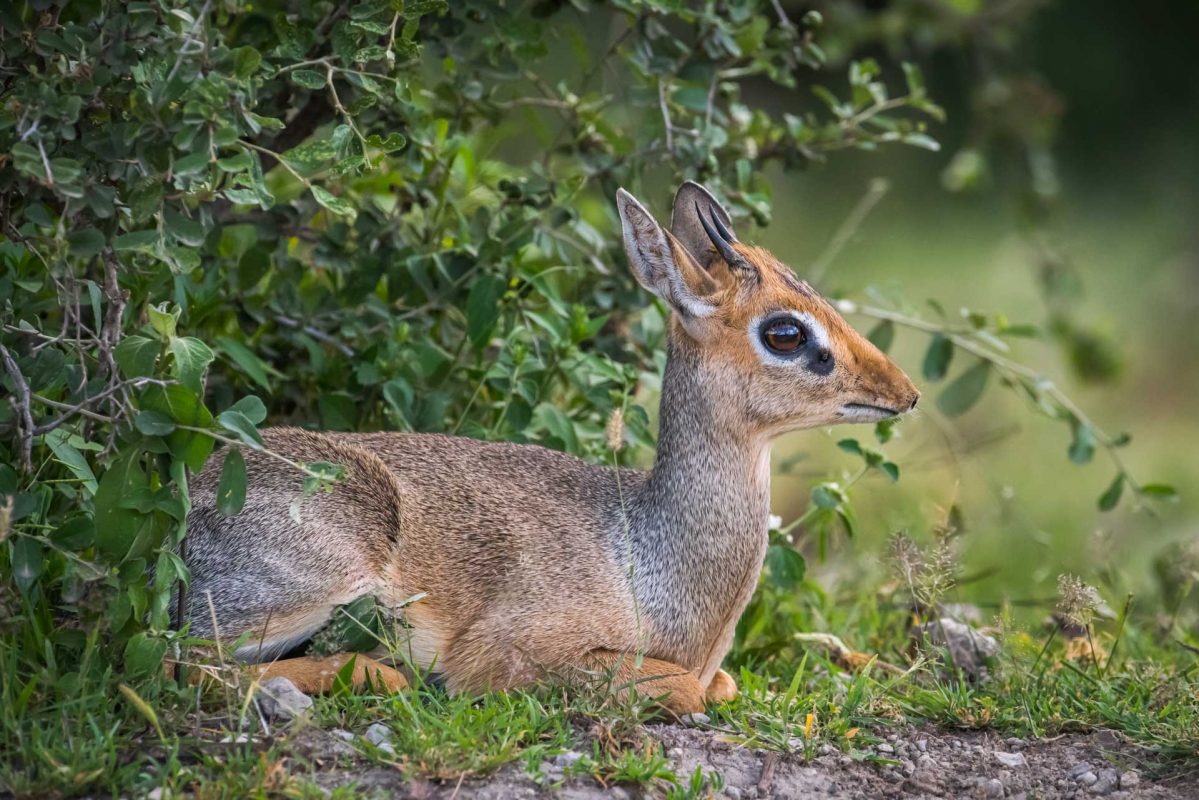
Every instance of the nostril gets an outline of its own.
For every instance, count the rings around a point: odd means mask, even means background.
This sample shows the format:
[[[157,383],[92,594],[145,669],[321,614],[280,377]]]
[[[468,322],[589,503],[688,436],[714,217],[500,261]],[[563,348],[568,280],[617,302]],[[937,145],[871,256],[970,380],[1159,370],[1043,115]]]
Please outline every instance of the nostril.
[[[909,408],[909,411],[915,409],[917,405],[920,396],[919,393],[914,394],[914,395]]]

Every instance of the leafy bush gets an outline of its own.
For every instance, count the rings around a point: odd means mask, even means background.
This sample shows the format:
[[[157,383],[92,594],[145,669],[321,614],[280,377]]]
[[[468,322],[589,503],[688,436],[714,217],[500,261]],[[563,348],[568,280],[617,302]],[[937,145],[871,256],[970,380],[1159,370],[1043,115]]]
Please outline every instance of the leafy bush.
[[[735,216],[766,226],[772,213],[765,165],[800,168],[847,148],[938,147],[927,126],[941,118],[916,65],[849,61],[846,82],[828,73],[798,114],[774,114],[761,99],[764,85],[808,91],[830,48],[837,59],[894,35],[932,29],[945,42],[965,35],[971,15],[897,2],[896,27],[885,32],[853,5],[791,19],[780,3],[728,2],[498,3],[419,0],[353,3],[151,1],[0,8],[0,352],[6,401],[0,409],[0,494],[10,499],[0,522],[0,626],[25,675],[102,650],[90,668],[104,670],[122,654],[127,675],[155,671],[171,639],[170,606],[177,582],[186,585],[188,478],[210,458],[222,458],[221,509],[233,514],[248,488],[239,446],[259,447],[261,424],[296,423],[332,430],[394,429],[535,442],[595,459],[638,460],[653,443],[644,401],[661,367],[665,309],[637,291],[624,266],[611,199],[620,185],[658,200],[685,178],[698,178],[723,194]],[[944,414],[962,414],[990,384],[1004,382],[1073,430],[1070,459],[1085,463],[1099,446],[1116,458],[1117,477],[1099,503],[1111,509],[1126,490],[1164,496],[1169,488],[1135,483],[1116,457],[1123,438],[1105,436],[1054,386],[1004,356],[1003,338],[1037,333],[994,316],[941,314],[929,320],[845,300],[842,309],[879,319],[871,337],[885,349],[899,324],[931,334],[923,377],[936,382],[962,364],[937,401]],[[801,529],[820,536],[855,523],[845,484],[817,485]],[[803,576],[803,559],[778,531],[768,559],[774,607],[798,602],[789,591]],[[632,446],[615,455],[605,443],[605,423],[620,408]],[[841,447],[895,479],[899,469],[876,450],[849,439]],[[297,464],[297,478],[313,490],[336,477],[336,465]],[[968,186],[985,141],[953,161],[951,179]],[[1073,329],[1064,309],[1057,335]],[[1020,21],[1001,17],[997,33]]]

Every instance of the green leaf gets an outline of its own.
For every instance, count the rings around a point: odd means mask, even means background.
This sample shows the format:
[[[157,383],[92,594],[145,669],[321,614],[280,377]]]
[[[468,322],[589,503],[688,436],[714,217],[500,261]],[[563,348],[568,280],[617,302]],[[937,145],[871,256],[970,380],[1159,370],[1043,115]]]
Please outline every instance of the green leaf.
[[[181,425],[204,429],[209,428],[213,421],[212,415],[199,399],[197,392],[181,384],[173,384],[165,386],[148,386],[140,407],[161,413]],[[193,471],[199,471],[213,449],[214,441],[210,435],[201,432],[178,429],[167,438],[168,448],[172,455],[181,460]]]
[[[183,337],[171,336],[168,347],[174,358],[174,369],[176,376],[182,384],[199,394],[203,389],[203,376],[208,366],[214,359],[214,352],[200,340],[193,337]]]
[[[322,89],[326,86],[327,80],[326,74],[314,70],[300,69],[291,72],[291,80],[296,84],[302,87],[313,90],[318,90]]]
[[[235,447],[230,447],[225,457],[217,488],[216,497],[217,507],[221,514],[228,517],[238,514],[244,506],[246,497],[246,470],[244,458],[240,450]]]
[[[980,361],[962,373],[943,390],[937,401],[938,408],[947,416],[952,417],[959,416],[969,410],[978,400],[985,389],[991,370],[990,362]]]
[[[573,422],[557,407],[548,403],[541,403],[535,410],[535,418],[561,445],[566,452],[579,453],[579,443]]]
[[[44,438],[57,460],[64,465],[83,483],[88,495],[95,495],[98,487],[95,476],[85,457],[73,446],[67,441],[68,435],[64,429],[60,428],[46,434]]]
[[[484,275],[477,279],[472,286],[466,301],[467,335],[475,349],[481,349],[488,341],[499,317],[500,309],[500,300],[506,283],[496,275]]]
[[[85,228],[71,232],[66,238],[71,254],[80,258],[89,258],[101,252],[106,243],[105,235],[95,228]]]
[[[176,428],[175,424],[169,417],[157,411],[149,410],[141,410],[134,419],[134,426],[140,432],[148,436],[165,436],[171,434]]]
[[[367,145],[386,153],[394,152],[402,149],[406,145],[406,140],[404,136],[398,133],[393,132],[384,139],[379,134],[372,134],[367,137]]]
[[[273,369],[246,346],[228,337],[219,337],[215,340],[223,353],[231,360],[256,383],[268,392],[272,391],[268,371]]]
[[[309,187],[312,194],[319,204],[335,214],[342,216],[352,217],[356,216],[356,209],[348,202],[334,195],[324,188],[318,185],[314,184]]]
[[[100,477],[94,500],[94,519],[96,534],[96,546],[100,553],[113,561],[121,561],[129,551],[142,524],[144,515],[123,505],[125,498],[136,493],[140,489],[148,490],[149,486],[136,451],[130,451],[121,455]]]
[[[127,233],[117,236],[113,242],[113,249],[118,252],[124,252],[128,251],[154,253],[161,240],[158,230],[145,230]]]
[[[228,409],[217,416],[217,422],[227,430],[236,434],[241,441],[255,448],[261,448],[263,444],[261,437],[254,424],[245,414],[238,410]]]
[[[1073,440],[1068,451],[1069,459],[1076,464],[1085,464],[1092,460],[1095,449],[1095,441],[1093,432],[1090,427],[1076,421],[1073,427]]]
[[[797,587],[803,582],[806,572],[806,562],[802,554],[792,547],[779,544],[773,544],[768,547],[765,563],[773,583],[784,590],[791,590]]]
[[[44,571],[44,546],[39,540],[25,536],[15,536],[12,543],[10,568],[12,578],[18,589],[23,594],[27,594]]]
[[[1098,500],[1098,507],[1102,512],[1110,511],[1117,506],[1122,495],[1126,480],[1123,472],[1117,474],[1111,483]]]
[[[147,337],[137,334],[125,337],[114,349],[114,356],[117,363],[126,378],[146,377],[154,375],[156,360],[162,347],[160,343]]]
[[[151,326],[159,335],[164,342],[176,335],[178,320],[181,314],[181,309],[173,304],[165,302],[155,306],[147,306],[147,312]]]
[[[229,410],[239,412],[256,425],[260,424],[266,419],[267,411],[265,404],[256,396],[250,395],[240,399],[231,406]]]
[[[1160,483],[1144,484],[1139,489],[1139,494],[1151,497],[1172,502],[1177,501],[1179,496],[1175,488],[1169,485]]]
[[[189,154],[178,159],[174,162],[173,173],[177,176],[185,176],[198,174],[206,170],[210,162],[210,156],[208,152],[202,151]]]
[[[233,70],[236,77],[243,80],[254,74],[260,68],[262,57],[258,50],[249,46],[242,46],[231,51]]]
[[[143,631],[133,635],[127,643],[124,652],[124,658],[126,674],[131,677],[143,677],[148,676],[160,669],[166,654],[167,646],[167,641],[161,637],[151,636]]]
[[[867,335],[868,340],[884,353],[888,352],[894,340],[895,328],[894,324],[889,320],[884,320],[877,324]]]
[[[947,372],[955,351],[954,343],[947,337],[941,334],[935,334],[931,340],[925,354],[922,366],[922,374],[926,380],[935,382],[944,378]]]

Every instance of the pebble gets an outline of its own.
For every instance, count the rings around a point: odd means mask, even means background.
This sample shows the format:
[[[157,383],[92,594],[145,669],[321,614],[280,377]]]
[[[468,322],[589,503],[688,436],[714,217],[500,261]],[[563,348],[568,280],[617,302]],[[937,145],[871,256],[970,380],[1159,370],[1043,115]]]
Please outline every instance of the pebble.
[[[1081,774],[1076,777],[1077,782],[1086,786],[1090,786],[1098,781],[1098,777],[1094,772],[1088,771]]]
[[[928,739],[919,739],[916,744],[917,749],[922,753],[927,751],[928,747]]]
[[[937,762],[932,757],[927,754],[923,754],[918,758],[917,763],[918,768],[926,770],[931,769],[937,766]]]
[[[1023,767],[1027,766],[1027,762],[1023,753],[1015,752],[1015,753],[999,751],[995,751],[993,755],[997,761],[1006,767],[1013,768]]]
[[[894,754],[894,749],[892,745],[886,743],[882,743],[877,745],[876,749],[879,753],[886,754]]]
[[[347,730],[341,729],[333,729],[329,731],[332,736],[341,740],[348,742],[352,741],[355,738],[353,733]]]
[[[606,791],[606,795],[613,800],[631,800],[631,796],[628,790],[620,786],[611,786]]]
[[[1004,797],[1004,786],[1002,782],[995,778],[991,778],[982,782],[980,786],[984,796],[988,798],[1000,798]]]
[[[1133,788],[1139,785],[1140,781],[1140,776],[1138,772],[1134,770],[1130,770],[1121,774],[1119,780],[1120,789],[1126,789]]]
[[[1087,762],[1080,762],[1071,767],[1067,772],[1067,778],[1076,779],[1080,776],[1086,773],[1092,772],[1092,766]]]
[[[1119,787],[1119,773],[1114,769],[1106,768],[1100,770],[1097,776],[1097,780],[1089,787],[1088,791],[1093,794],[1100,795],[1104,795],[1109,794],[1114,791]]]
[[[257,699],[264,716],[269,719],[283,721],[292,721],[313,706],[312,698],[300,691],[291,680],[284,677],[274,677],[262,683]]]
[[[827,743],[821,745],[818,750],[818,755],[825,756],[836,755],[841,752],[835,747]]]
[[[709,716],[701,712],[682,715],[680,721],[684,726],[691,727],[696,727],[709,725],[711,721]]]
[[[901,764],[901,768],[905,776],[911,776],[916,770],[916,764],[910,760],[905,760]]]
[[[391,729],[387,726],[381,723],[374,723],[368,727],[364,735],[367,740],[376,746],[380,746],[388,741],[392,735]]]
[[[733,786],[729,786],[724,789],[725,796],[731,800],[743,800],[742,792],[740,788]]]
[[[583,753],[571,750],[556,755],[553,760],[554,765],[563,769],[569,769],[583,757]]]

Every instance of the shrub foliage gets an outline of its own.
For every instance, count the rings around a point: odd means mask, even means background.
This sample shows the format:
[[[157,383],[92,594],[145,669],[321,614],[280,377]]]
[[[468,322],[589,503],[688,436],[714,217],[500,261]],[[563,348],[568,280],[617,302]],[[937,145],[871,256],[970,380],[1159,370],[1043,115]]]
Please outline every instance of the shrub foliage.
[[[640,404],[661,366],[665,309],[646,305],[625,270],[610,199],[619,185],[658,199],[685,177],[715,186],[739,219],[770,223],[767,163],[799,168],[844,150],[890,144],[937,148],[926,126],[942,117],[914,64],[845,61],[843,53],[930,30],[951,41],[967,29],[972,14],[897,2],[896,26],[884,31],[854,6],[792,18],[779,2],[504,2],[400,0],[349,3],[215,0],[10,5],[0,10],[0,354],[5,401],[1,406],[0,524],[0,628],[30,666],[73,662],[95,642],[130,674],[153,672],[171,641],[170,606],[178,582],[186,585],[188,478],[211,458],[222,459],[220,509],[235,514],[247,491],[240,447],[260,447],[259,424],[295,423],[335,430],[433,431],[534,442],[593,458],[636,459],[652,442],[648,416]],[[898,323],[934,334],[923,368],[929,381],[945,377],[955,352],[962,366],[939,401],[945,414],[965,412],[995,375],[1073,430],[1072,460],[1117,447],[1049,384],[1001,355],[1002,337],[1030,333],[985,315],[927,321],[851,303],[845,307],[880,317],[875,340],[889,342]],[[818,485],[805,526],[854,525],[844,486]],[[780,534],[771,550],[769,573],[783,589],[802,579],[804,562]],[[295,464],[297,481],[313,492],[337,476],[337,464]],[[762,99],[770,85],[802,91],[797,113],[776,113]],[[1169,489],[1133,483],[1117,461],[1117,477],[1101,503],[1110,509],[1128,487],[1152,495]],[[605,444],[605,422],[620,408],[630,446],[617,455]],[[842,447],[895,478],[899,470],[879,453],[851,441]]]

